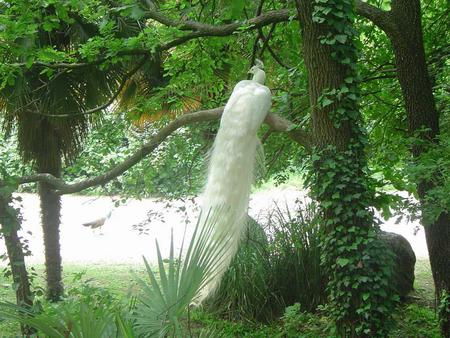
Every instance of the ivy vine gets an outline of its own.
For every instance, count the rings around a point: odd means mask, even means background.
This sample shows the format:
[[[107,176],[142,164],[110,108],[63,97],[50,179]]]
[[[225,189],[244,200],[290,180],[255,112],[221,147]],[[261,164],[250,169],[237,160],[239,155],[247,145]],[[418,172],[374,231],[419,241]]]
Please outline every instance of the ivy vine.
[[[354,27],[354,4],[352,0],[314,0],[313,21],[325,27],[325,35],[320,36],[320,43],[330,47],[332,57],[345,71],[344,80],[340,86],[323,91],[317,103],[320,108],[332,109],[328,115],[336,129],[342,128],[344,122],[350,129],[349,141],[342,146],[331,145],[323,149],[316,149],[313,156],[308,178],[313,195],[320,203],[324,220],[322,264],[328,269],[329,282],[328,287],[330,310],[335,322],[335,334],[344,337],[386,337],[389,327],[389,320],[395,301],[391,287],[393,253],[376,237],[380,227],[375,221],[373,213],[369,208],[374,203],[374,191],[368,175],[365,153],[367,138],[362,122],[358,104],[360,96],[358,86],[360,79],[357,70],[357,62],[359,45],[358,34]]]

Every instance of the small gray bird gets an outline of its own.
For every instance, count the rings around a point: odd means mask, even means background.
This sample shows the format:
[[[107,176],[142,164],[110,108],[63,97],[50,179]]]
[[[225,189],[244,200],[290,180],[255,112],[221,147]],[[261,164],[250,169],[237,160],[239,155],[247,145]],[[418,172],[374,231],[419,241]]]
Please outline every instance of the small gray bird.
[[[82,225],[86,227],[91,227],[89,228],[94,229],[102,227],[108,218],[110,218],[110,217],[112,213],[112,209],[111,209],[106,216],[100,218],[90,222],[83,223]]]

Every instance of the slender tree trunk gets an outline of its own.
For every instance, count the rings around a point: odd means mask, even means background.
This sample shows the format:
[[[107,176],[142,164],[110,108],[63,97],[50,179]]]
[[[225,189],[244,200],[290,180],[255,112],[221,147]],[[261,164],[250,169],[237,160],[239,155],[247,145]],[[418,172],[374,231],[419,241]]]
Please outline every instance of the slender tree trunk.
[[[420,0],[393,0],[391,4],[391,11],[386,12],[372,8],[365,10],[365,5],[360,7],[360,14],[372,20],[383,29],[390,38],[394,51],[398,77],[402,91],[411,134],[418,136],[420,145],[413,145],[411,149],[413,157],[419,162],[422,155],[434,147],[439,146],[439,114],[437,110],[432,87],[426,62],[421,21]],[[450,337],[450,320],[449,316],[450,296],[450,210],[442,210],[441,214],[433,220],[427,220],[428,211],[433,205],[433,201],[429,199],[430,192],[437,187],[442,186],[444,181],[440,173],[435,173],[431,179],[421,179],[417,184],[417,189],[422,209],[422,223],[424,227],[437,298],[440,302],[442,294],[446,292],[447,297],[446,301],[447,311],[441,316],[442,332],[445,337]]]
[[[10,206],[12,199],[11,195],[7,196],[0,194],[0,232],[4,238],[9,259],[13,281],[16,286],[16,304],[25,308],[31,308],[33,304],[33,296],[31,292],[28,274],[26,268],[22,246],[18,232],[20,225],[16,210]],[[27,337],[34,333],[33,329],[25,325],[21,325],[22,334]]]
[[[315,9],[335,5],[326,4],[316,7],[317,3],[313,0],[297,0],[298,17],[301,25],[303,54],[308,75],[309,94],[312,111],[311,116],[311,124],[313,143],[316,153],[314,163],[312,187],[313,195],[318,201],[324,218],[324,229],[326,234],[323,241],[324,264],[328,271],[330,281],[328,288],[332,314],[339,335],[343,337],[382,337],[385,333],[384,323],[387,316],[386,312],[378,311],[379,306],[388,306],[383,298],[388,294],[388,280],[379,277],[381,261],[366,258],[370,256],[374,257],[372,250],[376,231],[372,214],[369,209],[373,196],[367,184],[365,149],[366,137],[362,127],[362,120],[356,100],[359,94],[355,67],[357,56],[352,23],[350,18],[352,14],[344,11],[352,11],[351,3],[347,2],[343,13],[350,16],[339,21],[340,27],[330,26],[326,18],[321,22]],[[328,44],[323,41],[327,36],[331,39],[337,36],[342,41]],[[373,294],[373,303],[367,307],[367,293]],[[331,11],[319,15],[333,15],[334,8],[330,7]],[[347,33],[344,37],[338,33],[340,29]],[[337,55],[338,51],[342,51],[347,55]],[[361,283],[357,280],[364,280],[368,283]],[[347,56],[349,62],[343,62]]]
[[[39,193],[41,204],[41,221],[43,230],[45,253],[45,260],[47,284],[47,298],[51,301],[55,302],[60,300],[63,293],[62,272],[62,261],[60,251],[60,235],[59,231],[60,225],[60,213],[61,205],[60,196],[54,193],[49,185],[45,183],[39,183]],[[43,173],[50,173],[56,177],[60,177],[61,171],[61,160],[59,157],[55,159],[54,163],[50,165],[46,162],[38,163],[38,172]]]
[[[438,137],[440,133],[439,126],[439,116],[436,106],[426,63],[421,22],[420,1],[416,0],[392,1],[392,17],[398,29],[390,34],[395,56],[398,77],[401,86],[407,112],[410,132],[418,136],[422,143],[412,146],[412,153],[415,159],[419,161],[421,156],[439,143]],[[423,179],[417,182],[417,189],[422,209],[423,221],[437,298],[440,299],[443,291],[450,295],[450,210],[444,210],[435,220],[427,221],[427,210],[433,202],[428,200],[430,191],[443,183],[443,178],[437,173],[430,179]],[[450,334],[450,318],[443,318],[443,332],[448,338]]]

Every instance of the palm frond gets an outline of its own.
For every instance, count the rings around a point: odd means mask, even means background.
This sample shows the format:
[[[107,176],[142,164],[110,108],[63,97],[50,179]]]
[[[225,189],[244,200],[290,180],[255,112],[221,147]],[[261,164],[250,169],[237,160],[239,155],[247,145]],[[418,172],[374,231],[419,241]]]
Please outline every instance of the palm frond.
[[[13,128],[17,128],[18,146],[23,158],[27,162],[45,162],[44,167],[55,167],[63,156],[68,162],[78,154],[81,144],[92,124],[96,121],[93,115],[84,115],[84,111],[98,106],[108,100],[116,90],[124,73],[122,69],[118,67],[102,70],[95,65],[81,69],[71,70],[63,69],[50,76],[42,73],[41,69],[33,68],[27,70],[17,76],[14,84],[3,88],[0,92],[0,107],[4,113],[4,121],[3,128],[8,134]],[[93,24],[83,22],[82,18],[77,17],[73,24],[62,24],[59,32],[37,32],[36,37],[31,43],[41,47],[50,46],[62,51],[71,51],[78,45],[99,32]],[[49,7],[41,10],[45,12],[53,10]],[[8,60],[14,62],[18,60]]]
[[[226,249],[230,243],[230,234],[220,231],[216,226],[218,220],[228,212],[221,207],[214,211],[210,211],[203,224],[197,223],[185,256],[182,253],[184,248],[181,248],[177,258],[175,257],[173,235],[171,239],[169,259],[168,264],[165,264],[157,241],[158,268],[156,273],[144,258],[150,284],[138,279],[142,289],[142,295],[135,316],[136,329],[139,334],[145,337],[163,337],[169,333],[174,336],[182,336],[183,328],[182,323],[186,316],[189,306],[193,305],[202,290],[218,272],[217,267],[226,254]]]

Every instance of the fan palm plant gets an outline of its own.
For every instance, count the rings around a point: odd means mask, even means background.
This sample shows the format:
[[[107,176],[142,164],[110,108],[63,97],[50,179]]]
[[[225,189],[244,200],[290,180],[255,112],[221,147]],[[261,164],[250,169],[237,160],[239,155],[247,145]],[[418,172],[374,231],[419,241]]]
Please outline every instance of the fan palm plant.
[[[82,68],[72,69],[61,69],[49,76],[45,68],[33,67],[24,70],[16,76],[14,83],[0,89],[0,111],[4,113],[3,127],[8,135],[14,128],[17,132],[18,146],[24,162],[31,162],[39,173],[49,173],[57,177],[61,175],[63,160],[70,161],[78,154],[83,139],[86,135],[90,125],[94,120],[94,116],[82,114],[85,110],[95,107],[107,100],[117,88],[120,72],[115,70],[101,71],[95,66],[87,66]],[[60,216],[60,196],[54,193],[46,183],[40,183],[38,189],[41,202],[41,220],[44,237],[47,283],[47,295],[50,300],[58,301],[63,291],[59,234]],[[59,52],[72,52],[81,44],[98,31],[95,25],[85,23],[78,17],[72,20],[60,21],[55,29],[49,31],[39,26],[43,22],[38,22],[38,28],[35,32],[11,42],[24,48],[40,50],[50,49]],[[42,5],[36,9],[42,12],[40,18],[55,14],[55,8]],[[9,62],[23,62],[22,58],[7,55]]]
[[[217,228],[217,221],[226,216],[226,208],[218,208],[209,212],[206,218],[199,217],[199,221],[196,226],[185,255],[182,247],[177,258],[174,254],[174,243],[172,237],[171,241],[168,265],[165,265],[158,243],[156,242],[158,258],[158,272],[154,271],[144,258],[150,283],[138,279],[142,290],[134,317],[136,330],[140,337],[183,337],[190,336],[183,325],[190,307],[196,305],[196,301],[203,289],[217,274],[222,261],[226,258],[227,249],[231,244],[231,234]]]

